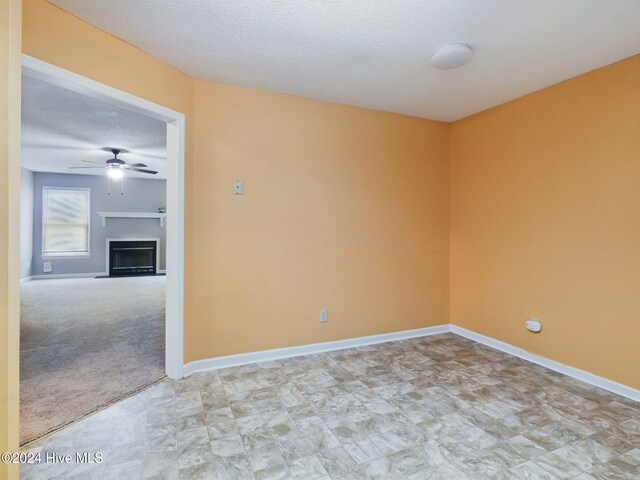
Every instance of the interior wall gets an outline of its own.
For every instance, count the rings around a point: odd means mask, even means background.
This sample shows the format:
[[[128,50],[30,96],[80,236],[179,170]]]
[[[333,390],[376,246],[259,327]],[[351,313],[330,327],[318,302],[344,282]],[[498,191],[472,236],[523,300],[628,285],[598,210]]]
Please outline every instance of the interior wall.
[[[33,203],[33,248],[32,275],[44,276],[65,274],[106,273],[106,238],[159,238],[160,262],[157,268],[162,270],[166,269],[166,227],[161,227],[158,219],[146,219],[108,218],[105,227],[96,212],[157,212],[159,207],[166,206],[166,181],[161,179],[124,178],[124,195],[120,195],[119,182],[112,181],[111,189],[112,193],[108,195],[106,175],[86,175],[37,172],[35,176]],[[90,188],[90,257],[42,257],[43,208],[42,191],[43,187]],[[52,262],[52,271],[48,273],[43,272],[43,261]]]
[[[192,253],[197,259],[191,270],[194,317],[208,320],[190,324],[185,331],[186,360],[319,342],[448,323],[448,151],[449,129],[448,124],[285,95],[197,80],[195,90],[195,155],[193,183],[194,212]],[[233,179],[243,179],[244,194],[232,194]],[[320,308],[328,308],[328,323],[319,323]]]
[[[33,251],[33,231],[34,209],[33,201],[34,195],[34,173],[27,169],[21,168],[20,210],[20,278],[22,279],[31,276],[31,270]]]
[[[523,348],[523,349],[640,389],[640,171],[640,56],[636,56],[572,79],[452,124],[451,146],[451,322]],[[523,325],[531,315],[541,318],[543,331],[532,335]]]
[[[0,452],[16,452],[18,448],[18,394],[19,350],[19,254],[19,237],[20,223],[18,202],[20,183],[20,85],[21,65],[20,61],[21,39],[21,0],[7,0],[0,3],[0,87]],[[0,479],[15,479],[18,475],[17,465],[0,462]]]

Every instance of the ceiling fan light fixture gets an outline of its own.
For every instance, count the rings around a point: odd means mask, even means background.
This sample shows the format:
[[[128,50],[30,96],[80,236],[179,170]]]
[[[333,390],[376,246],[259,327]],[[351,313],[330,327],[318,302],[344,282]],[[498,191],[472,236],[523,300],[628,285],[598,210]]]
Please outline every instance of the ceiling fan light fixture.
[[[123,170],[119,168],[109,168],[107,172],[110,178],[114,180],[119,180],[123,178],[124,174]]]
[[[447,70],[457,68],[467,64],[471,59],[473,55],[473,51],[470,46],[463,44],[451,44],[440,48],[431,56],[431,63],[434,68],[442,70]]]

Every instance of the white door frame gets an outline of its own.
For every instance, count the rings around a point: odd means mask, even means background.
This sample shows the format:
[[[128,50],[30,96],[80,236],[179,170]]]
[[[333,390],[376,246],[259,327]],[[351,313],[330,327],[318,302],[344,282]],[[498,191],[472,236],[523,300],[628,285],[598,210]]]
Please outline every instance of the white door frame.
[[[23,54],[22,59],[22,70],[25,75],[45,81],[97,99],[104,100],[123,108],[167,122],[167,161],[168,165],[167,186],[166,249],[166,318],[165,367],[167,376],[171,378],[180,378],[183,374],[183,323],[184,301],[184,161],[185,139],[185,118],[184,114],[122,91]],[[19,277],[14,280],[19,285]]]

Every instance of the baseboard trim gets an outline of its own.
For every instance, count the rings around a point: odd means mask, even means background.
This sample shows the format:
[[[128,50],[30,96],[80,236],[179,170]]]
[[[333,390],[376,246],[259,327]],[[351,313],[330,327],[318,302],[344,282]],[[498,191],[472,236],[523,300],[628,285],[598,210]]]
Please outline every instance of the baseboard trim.
[[[640,403],[640,390],[619,383],[596,375],[529,352],[525,350],[507,343],[452,324],[450,324],[450,331],[455,334],[538,365],[579,380],[593,386],[598,387]]]
[[[48,275],[44,274],[34,275],[28,278],[34,280],[51,279],[74,278],[81,278],[102,276],[108,274],[105,272],[94,272],[92,273],[80,273],[58,274],[54,274]]]
[[[451,332],[449,324],[443,324],[434,326],[410,330],[359,337],[349,339],[311,344],[260,351],[217,357],[189,362],[183,366],[183,375],[187,376],[194,373],[249,364],[333,351],[394,341],[421,337]]]
[[[49,275],[45,274],[34,275],[26,277],[20,279],[20,283],[23,284],[27,282],[32,280],[53,279],[72,278],[103,277],[107,277],[109,276],[107,272],[96,272],[94,273],[81,273],[59,274],[53,274]],[[166,275],[166,270],[157,270],[157,274],[162,274]]]
[[[501,341],[455,325],[450,323],[450,332],[468,339],[492,348],[517,357],[522,358],[522,349]]]
[[[349,339],[311,344],[246,353],[217,357],[189,362],[183,366],[183,375],[188,376],[195,373],[249,364],[320,353],[407,339],[416,338],[445,333],[452,333],[492,348],[541,366],[635,401],[640,403],[640,390],[619,383],[596,375],[529,352],[521,348],[479,333],[451,324],[443,324],[424,328],[359,337]]]

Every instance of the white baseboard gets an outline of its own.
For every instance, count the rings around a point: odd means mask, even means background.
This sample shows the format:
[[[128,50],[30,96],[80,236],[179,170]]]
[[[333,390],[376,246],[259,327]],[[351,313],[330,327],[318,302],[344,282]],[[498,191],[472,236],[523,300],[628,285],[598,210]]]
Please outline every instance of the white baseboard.
[[[450,324],[450,331],[455,334],[492,348],[517,357],[522,358],[522,349],[501,341],[452,324]]]
[[[80,278],[104,276],[108,274],[105,272],[95,272],[93,273],[81,273],[59,274],[45,274],[33,275],[29,278],[33,280],[52,279],[75,278]]]
[[[187,363],[183,367],[184,377],[199,372],[268,361],[370,345],[399,340],[415,338],[451,332],[468,339],[552,370],[635,401],[640,402],[640,390],[619,383],[547,358],[530,353],[520,348],[499,340],[478,333],[452,324],[444,324],[424,328],[367,336],[335,341],[296,346],[210,358]]]
[[[596,375],[526,351],[518,347],[512,345],[464,328],[451,324],[449,330],[453,333],[525,360],[584,382],[588,384],[611,392],[635,401],[640,402],[640,390],[636,389]]]
[[[183,374],[187,376],[194,373],[254,363],[333,351],[394,341],[415,338],[438,334],[446,333],[450,331],[449,323],[435,326],[389,333],[366,336],[349,339],[304,345],[253,352],[217,357],[195,361],[185,364],[183,368]]]
[[[28,276],[20,279],[20,283],[21,285],[28,282],[34,278],[32,276]]]

